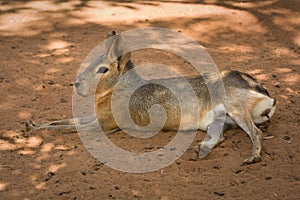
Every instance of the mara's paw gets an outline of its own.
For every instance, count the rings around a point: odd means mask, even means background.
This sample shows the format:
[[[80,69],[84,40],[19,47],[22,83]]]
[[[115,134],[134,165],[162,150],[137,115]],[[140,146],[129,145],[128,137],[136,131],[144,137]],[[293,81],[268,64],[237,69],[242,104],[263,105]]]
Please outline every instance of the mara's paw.
[[[25,127],[26,131],[32,130],[37,128],[38,126],[36,122],[35,124],[35,122],[30,120],[29,122],[25,122]]]
[[[202,159],[203,158],[207,156],[211,150],[211,148],[206,145],[202,142],[200,143],[195,147],[194,148],[195,152],[196,152],[198,157]]]
[[[262,158],[259,156],[252,156],[248,158],[243,161],[242,165],[247,165],[257,163],[262,161]]]

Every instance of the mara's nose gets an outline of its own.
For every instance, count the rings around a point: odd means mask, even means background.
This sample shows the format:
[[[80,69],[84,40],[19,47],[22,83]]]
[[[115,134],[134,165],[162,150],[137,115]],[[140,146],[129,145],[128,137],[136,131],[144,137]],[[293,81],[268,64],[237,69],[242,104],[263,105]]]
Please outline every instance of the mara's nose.
[[[74,84],[77,89],[80,85],[80,82],[75,82],[75,84]]]

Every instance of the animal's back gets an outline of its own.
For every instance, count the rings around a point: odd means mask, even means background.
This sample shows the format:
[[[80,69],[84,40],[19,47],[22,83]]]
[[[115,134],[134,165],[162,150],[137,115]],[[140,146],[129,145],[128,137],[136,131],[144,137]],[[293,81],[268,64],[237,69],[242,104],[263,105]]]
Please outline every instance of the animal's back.
[[[269,96],[268,92],[264,89],[262,85],[249,75],[238,71],[224,71],[220,73],[224,84],[226,95],[226,99],[224,103],[226,108],[231,113],[232,108],[237,109],[236,105],[241,105],[248,109],[251,113],[254,109],[254,118],[260,118],[253,121],[256,123],[260,123],[267,120],[267,118],[259,116],[267,109],[271,109],[273,100]],[[152,83],[150,82],[136,90],[130,98],[130,114],[135,123],[141,126],[145,126],[150,123],[149,111],[152,105],[157,104],[162,105],[166,112],[167,118],[164,129],[168,130],[172,129],[175,130],[179,127],[181,112],[179,102],[175,94],[168,88],[158,84]],[[160,81],[163,82],[171,82],[172,85],[181,84],[181,81],[188,81],[196,95],[199,107],[199,122],[198,129],[206,130],[208,125],[213,121],[212,106],[209,91],[203,77],[199,76],[192,76],[185,79],[168,78]],[[195,128],[196,125],[187,122],[186,129]],[[186,96],[186,100],[189,101],[190,96]],[[255,104],[259,105],[258,107],[254,105]]]

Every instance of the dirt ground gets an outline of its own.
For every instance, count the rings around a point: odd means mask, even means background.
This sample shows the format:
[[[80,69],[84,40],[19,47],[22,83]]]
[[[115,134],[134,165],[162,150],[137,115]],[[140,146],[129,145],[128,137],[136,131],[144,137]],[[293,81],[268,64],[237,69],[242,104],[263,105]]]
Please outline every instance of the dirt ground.
[[[18,1],[0,1],[0,112],[0,199],[163,199],[300,199],[300,141],[299,137],[300,105],[300,2],[295,0],[244,1],[240,0],[224,1],[219,0],[161,1],[73,1],[63,0],[33,1],[22,0]],[[203,160],[198,159],[190,147],[176,162],[160,170],[141,174],[126,173],[109,168],[91,156],[83,145],[77,133],[61,133],[53,131],[25,131],[24,122],[31,120],[42,122],[72,117],[72,97],[73,83],[81,62],[95,46],[106,38],[106,33],[112,30],[121,31],[144,27],[163,27],[178,31],[194,39],[206,48],[220,69],[236,69],[251,74],[261,82],[278,101],[276,113],[271,119],[270,123],[261,127],[267,140],[263,140],[262,162],[247,166],[241,166],[242,161],[250,154],[251,142],[248,136],[240,130],[232,130],[227,133],[227,140],[214,150]],[[129,150],[156,149],[175,133],[164,133],[150,144],[127,137],[125,133],[119,132],[109,137],[117,144]],[[164,54],[157,56],[155,52],[132,55],[135,62],[153,62],[154,57],[161,63],[171,60],[174,65],[181,66],[182,60],[173,59],[172,55]],[[197,144],[204,135],[200,130],[198,135],[191,147]]]

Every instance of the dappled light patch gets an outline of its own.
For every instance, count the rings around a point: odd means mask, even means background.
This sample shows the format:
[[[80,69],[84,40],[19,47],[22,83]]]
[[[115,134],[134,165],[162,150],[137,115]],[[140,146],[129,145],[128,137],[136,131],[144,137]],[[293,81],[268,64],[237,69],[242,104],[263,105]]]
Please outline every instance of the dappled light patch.
[[[22,133],[14,131],[6,131],[1,134],[2,138],[1,140],[0,138],[0,150],[4,151],[11,150],[16,150],[21,149],[25,152],[27,151],[26,155],[27,154],[30,154],[35,153],[30,151],[36,151],[36,149],[40,146],[43,141],[41,137],[37,136],[26,137],[22,136]]]
[[[264,81],[268,80],[269,76],[266,74],[259,74],[255,75],[255,77],[257,80]]]
[[[33,12],[25,8],[24,8],[15,13],[10,13],[2,14],[0,17],[0,24],[1,22],[0,30],[6,33],[5,34],[5,35],[9,35],[14,34],[19,31],[22,30],[22,35],[34,35],[38,33],[40,31],[28,28],[27,29],[28,25],[29,24],[33,23],[41,19],[41,18],[36,15],[37,14]]]
[[[51,172],[56,173],[57,172],[62,168],[66,167],[66,165],[67,164],[63,163],[62,164],[50,165],[49,169],[48,167],[48,172]]]
[[[288,73],[293,71],[293,69],[286,67],[279,67],[281,68],[276,68],[275,71],[279,73]]]
[[[300,22],[300,21],[299,17],[291,13],[290,12],[289,10],[285,9],[283,13],[284,15],[276,15],[272,18],[274,23],[275,24],[283,28],[284,30],[289,31],[295,31],[295,26],[299,26]],[[290,23],[286,23],[287,20]]]
[[[251,47],[246,45],[242,45],[232,44],[231,45],[219,47],[218,49],[220,52],[229,53],[235,52],[236,53],[250,53],[254,52],[254,49]]]
[[[29,137],[26,142],[26,147],[29,148],[36,148],[40,146],[42,142],[43,141],[41,137],[37,136],[31,136],[33,137]]]
[[[249,70],[246,72],[253,75],[260,74],[263,72],[263,69],[255,69],[251,70]]]
[[[71,57],[64,57],[56,59],[56,61],[54,62],[60,63],[64,63],[62,64],[67,63],[71,62],[75,59]]]
[[[29,149],[21,149],[23,150],[19,150],[18,153],[20,155],[31,155],[35,153],[36,153],[36,151]]]
[[[60,68],[49,68],[46,72],[46,74],[51,75],[62,71],[62,69]]]
[[[299,46],[300,48],[300,33],[297,33],[293,40],[295,44]]]
[[[37,184],[37,186],[36,184],[34,188],[38,190],[41,190],[46,189],[46,182],[41,182]]]
[[[0,192],[4,190],[8,187],[9,184],[4,182],[0,182]]]
[[[53,51],[61,49],[65,49],[65,51],[68,49],[66,49],[69,45],[70,47],[70,43],[67,42],[62,40],[51,40],[53,41],[49,41],[49,43],[45,48],[51,51]]]
[[[267,6],[272,4],[276,2],[276,0],[268,0],[266,1],[252,1],[254,2],[248,1],[231,1],[225,2],[229,5],[234,6],[238,8],[244,8],[242,9],[251,8],[257,8]]]
[[[283,79],[285,82],[286,83],[289,85],[292,85],[299,84],[300,79],[300,75],[298,74],[291,73],[293,74],[288,74],[283,77]]]
[[[32,115],[31,113],[23,111],[22,111],[18,113],[18,117],[23,120],[27,120],[31,119]]]
[[[287,56],[289,57],[296,58],[298,57],[297,53],[296,53],[290,49],[286,47],[278,47],[273,50],[272,51],[273,55],[275,55],[277,57],[287,57]]]
[[[0,139],[0,149],[1,151],[14,150],[21,148],[23,145],[19,144],[13,144],[8,141],[7,141]]]
[[[45,143],[47,144],[43,144],[40,149],[40,152],[45,153],[47,153],[53,150],[55,146],[55,144],[53,143]]]

